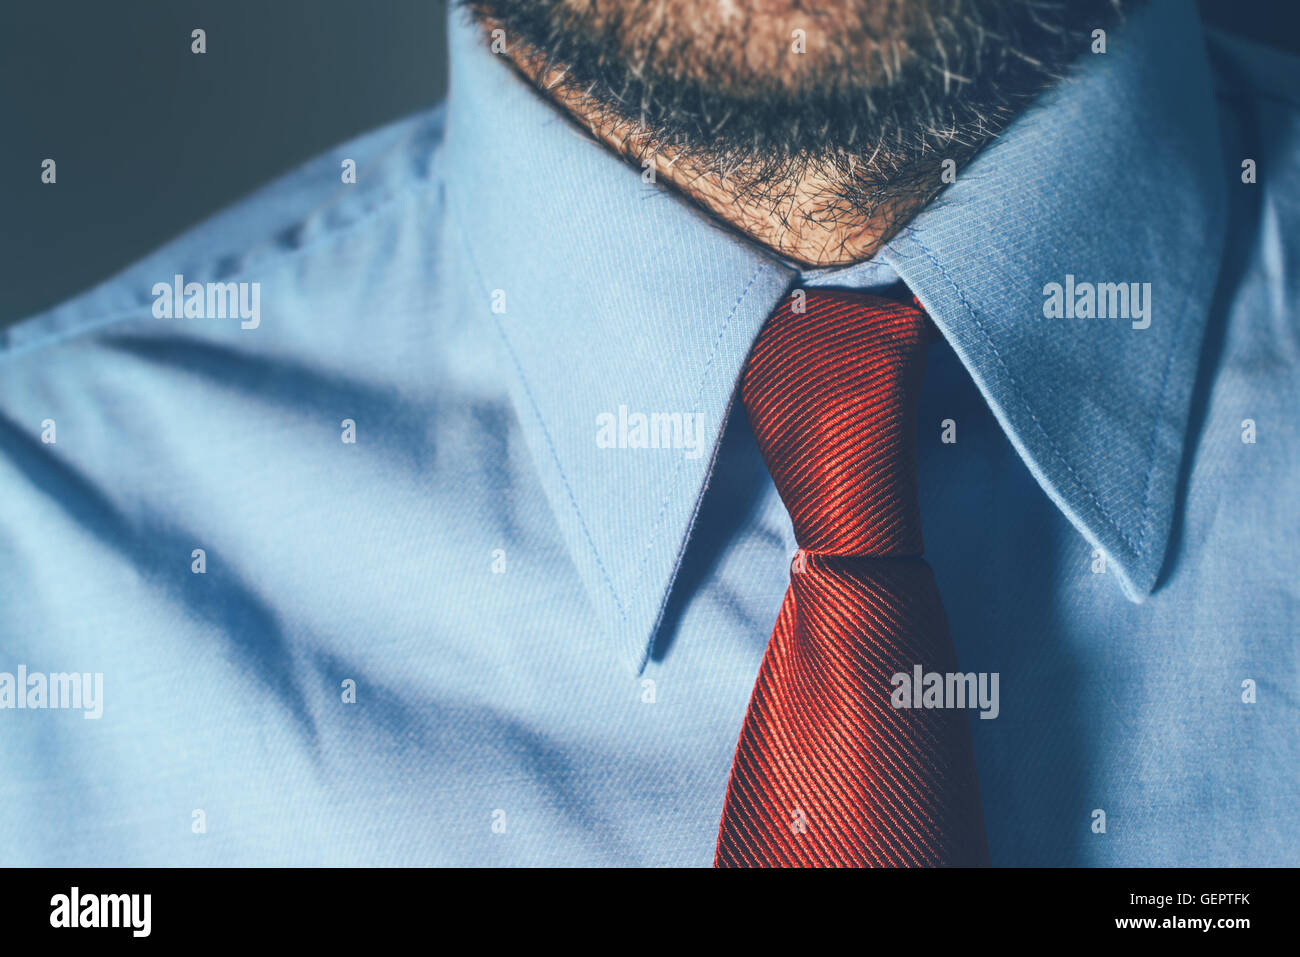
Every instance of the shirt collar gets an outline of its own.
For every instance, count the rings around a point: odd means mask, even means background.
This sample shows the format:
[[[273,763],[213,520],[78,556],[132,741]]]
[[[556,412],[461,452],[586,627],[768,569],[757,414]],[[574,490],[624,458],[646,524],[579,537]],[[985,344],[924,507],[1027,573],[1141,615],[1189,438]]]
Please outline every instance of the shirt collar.
[[[1196,361],[1222,242],[1225,198],[1208,65],[1194,7],[1170,0],[1142,7],[1109,40],[1106,54],[1086,54],[1077,71],[1020,118],[868,266],[839,271],[845,282],[859,281],[883,263],[904,279],[944,333],[1038,482],[1087,539],[1107,553],[1127,595],[1138,602],[1153,589],[1168,538]],[[564,540],[604,626],[629,666],[643,667],[692,526],[744,360],[764,320],[799,275],[798,270],[738,238],[589,139],[537,94],[453,11],[447,133],[442,157],[452,210],[477,287],[475,311],[499,343],[513,403]],[[1044,318],[1044,286],[1074,282],[1151,283],[1152,319],[1144,330],[1123,319]],[[598,422],[625,438],[635,413],[692,414],[703,424],[701,450],[603,448]],[[832,282],[838,273],[821,270],[806,282]]]

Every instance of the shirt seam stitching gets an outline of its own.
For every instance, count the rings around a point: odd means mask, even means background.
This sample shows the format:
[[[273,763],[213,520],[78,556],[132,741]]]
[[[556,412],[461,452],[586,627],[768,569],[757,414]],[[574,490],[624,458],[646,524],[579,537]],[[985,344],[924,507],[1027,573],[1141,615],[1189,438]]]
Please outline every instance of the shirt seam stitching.
[[[695,406],[699,405],[723,336],[763,270],[764,264],[760,262],[734,302],[715,339],[706,366],[702,372],[697,392],[693,402]],[[665,489],[664,496],[654,521],[654,530],[644,549],[644,554],[637,573],[638,578],[648,565],[651,552],[662,528],[663,516],[671,496],[670,488],[684,467],[684,460],[679,460],[675,470],[662,484]],[[718,424],[718,441],[722,439],[722,423]]]
[[[493,325],[506,350],[543,437],[569,501],[604,583],[613,599],[621,621],[627,622],[627,614],[619,594],[602,560],[560,460],[553,441],[514,348],[499,320],[493,318]],[[459,216],[460,205],[455,196],[455,190],[449,187],[447,191],[448,201],[455,211],[451,217],[457,234],[473,269],[481,291],[490,294],[481,270]]]
[[[965,295],[933,253],[914,233],[909,237],[921,250],[948,283],[979,330],[987,346],[1002,369],[1018,403],[1025,411],[1045,441],[1053,456],[1065,467],[1073,482],[1081,489],[1096,508],[1106,524],[1138,558],[1144,553],[1141,544],[1141,536],[1136,543],[1118,524],[1092,490],[1077,473],[1056,444],[1024,397],[1023,389],[1001,355],[978,314]],[[1152,474],[1148,470],[1148,485]]]
[[[327,244],[348,237],[353,231],[369,224],[378,217],[389,213],[401,202],[442,185],[442,173],[434,169],[429,179],[404,187],[398,192],[392,193],[356,219],[291,250],[267,250],[246,262],[237,270],[222,278],[222,282],[234,281],[268,261],[277,259],[282,263],[288,263]],[[85,316],[78,320],[72,320],[69,328],[54,331],[11,349],[0,349],[0,364],[47,347],[55,346],[119,322],[142,318],[140,310],[149,308],[147,304],[141,304],[129,310],[123,310],[99,317]],[[16,326],[48,317],[57,305],[52,309],[20,321]],[[309,217],[302,217],[294,225],[301,225]],[[0,337],[6,336],[10,329],[0,330]],[[93,287],[81,295],[90,295],[97,287]],[[108,279],[107,283],[114,284],[117,279]],[[262,237],[257,243],[264,242],[267,237]]]

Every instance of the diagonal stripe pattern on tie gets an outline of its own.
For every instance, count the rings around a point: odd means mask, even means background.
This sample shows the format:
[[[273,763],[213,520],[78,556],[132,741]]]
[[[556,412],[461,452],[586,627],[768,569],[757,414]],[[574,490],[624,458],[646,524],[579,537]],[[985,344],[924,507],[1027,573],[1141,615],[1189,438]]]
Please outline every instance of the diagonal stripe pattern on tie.
[[[895,707],[893,675],[957,671],[956,657],[934,576],[924,559],[916,481],[916,410],[925,353],[934,331],[920,307],[857,294],[810,291],[786,297],[759,334],[744,373],[740,394],[764,460],[791,518],[800,553],[744,719],[725,800],[715,859],[715,866],[974,866],[989,862],[966,715],[962,709]]]

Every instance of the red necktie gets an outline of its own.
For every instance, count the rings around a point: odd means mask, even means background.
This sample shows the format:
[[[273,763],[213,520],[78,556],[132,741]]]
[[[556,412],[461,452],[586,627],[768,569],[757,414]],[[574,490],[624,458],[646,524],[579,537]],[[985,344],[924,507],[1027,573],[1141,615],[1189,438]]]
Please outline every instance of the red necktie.
[[[715,866],[918,866],[987,864],[987,851],[965,710],[893,706],[893,675],[957,671],[955,655],[933,573],[921,556],[923,551],[916,486],[916,406],[931,327],[922,309],[874,297],[807,291],[803,310],[792,296],[783,301],[758,336],[744,374],[741,393],[760,450],[790,516],[800,552],[752,694],[735,756],[718,838]]]

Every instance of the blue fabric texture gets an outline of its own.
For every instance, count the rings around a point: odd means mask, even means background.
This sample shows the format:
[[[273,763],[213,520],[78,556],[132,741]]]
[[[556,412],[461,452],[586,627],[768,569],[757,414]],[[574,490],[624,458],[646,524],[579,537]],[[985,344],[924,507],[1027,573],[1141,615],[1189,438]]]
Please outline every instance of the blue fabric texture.
[[[0,865],[467,864],[709,865],[740,723],[788,578],[795,540],[733,395],[750,343],[781,296],[799,285],[870,289],[905,280],[945,335],[929,356],[918,447],[925,534],[963,669],[1000,675],[998,717],[970,719],[995,865],[1300,864],[1300,535],[1300,299],[1300,69],[1294,59],[1203,32],[1190,3],[1150,3],[984,152],[871,263],[803,272],[733,235],[590,140],[538,96],[453,13],[451,91],[446,105],[343,144],[195,229],[103,285],[0,333]],[[183,282],[257,285],[258,319],[159,315],[159,290]],[[1049,315],[1047,289],[1137,283],[1145,315]],[[102,675],[101,711],[36,706],[23,673]],[[683,425],[662,448],[626,447],[638,413]]]

